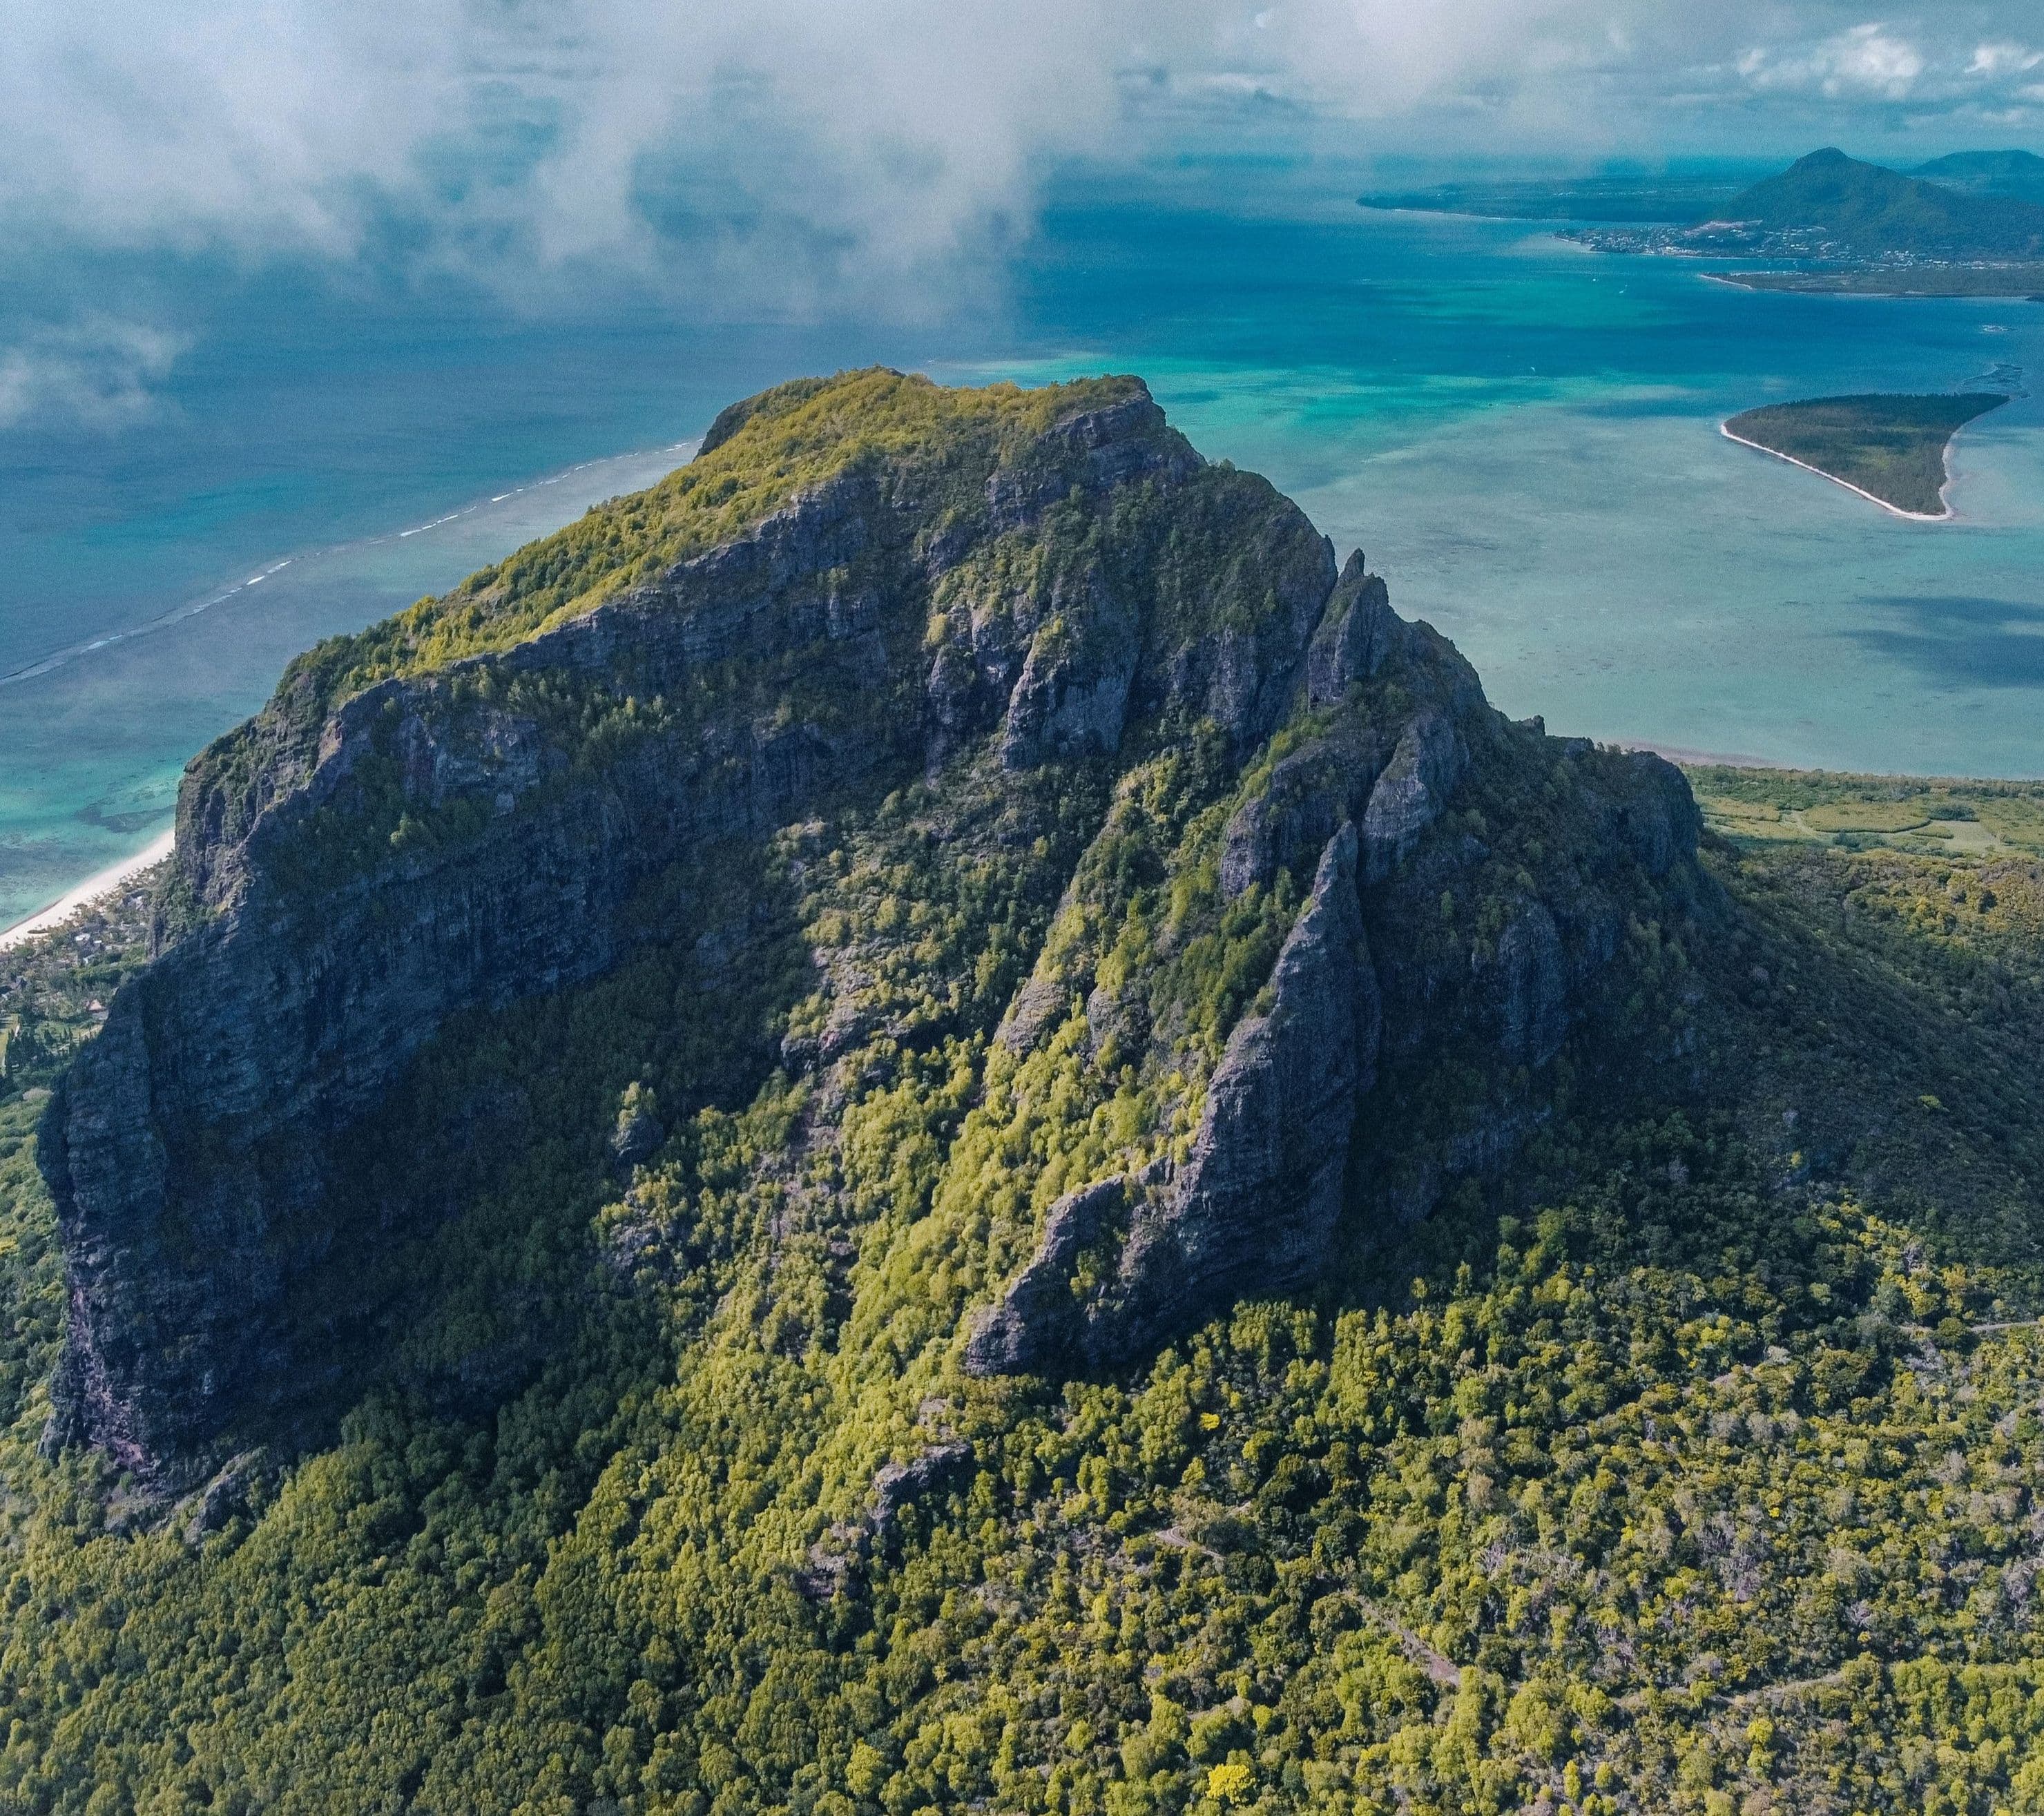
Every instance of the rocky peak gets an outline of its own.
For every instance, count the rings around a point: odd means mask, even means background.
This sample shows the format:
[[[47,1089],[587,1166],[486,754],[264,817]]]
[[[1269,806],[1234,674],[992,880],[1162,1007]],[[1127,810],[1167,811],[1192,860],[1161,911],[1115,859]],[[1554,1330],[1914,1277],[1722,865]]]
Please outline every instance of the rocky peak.
[[[791,827],[865,824],[912,785],[957,809],[1040,774],[1054,800],[1108,803],[1032,977],[968,1035],[1027,1064],[1079,1027],[1094,1067],[1125,1066],[1188,1131],[1179,1148],[1074,1185],[962,1342],[973,1370],[1118,1365],[1243,1293],[1308,1291],[1340,1227],[1390,1188],[1370,1154],[1384,1075],[1438,1044],[1470,1048],[1505,1079],[1547,1058],[1593,1003],[1623,914],[1614,863],[1686,889],[1696,816],[1677,776],[1506,725],[1446,641],[1400,618],[1358,555],[1337,576],[1331,546],[1265,481],[1200,461],[1137,381],[955,394],[894,374],[863,373],[781,387],[724,413],[690,467],[403,616],[302,658],[263,712],[194,762],[181,791],[176,878],[162,906],[163,950],[128,986],[50,1104],[39,1151],[63,1231],[71,1315],[52,1435],[100,1444],[148,1486],[176,1489],[294,1424],[346,1371],[332,1338],[359,1310],[303,1303],[334,1254],[372,1251],[399,1209],[336,1189],[345,1158],[449,1020],[588,986],[647,947],[679,939],[713,972],[744,946],[748,904],[725,899]],[[814,1031],[775,1037],[783,1063],[827,1071],[871,1034],[854,995],[892,961],[884,943],[865,954],[818,958]],[[1474,827],[1533,777],[1572,801],[1536,875],[1503,870]],[[610,1097],[592,1161],[613,1181],[653,1160],[670,1107]],[[1166,776],[1190,813],[1162,876],[1117,859]],[[1197,939],[1173,920],[1135,938],[1158,889],[1197,908]],[[853,1088],[832,1069],[811,1114],[828,1119]],[[1444,902],[1491,917],[1464,938]],[[1135,943],[1107,950],[1111,906]]]

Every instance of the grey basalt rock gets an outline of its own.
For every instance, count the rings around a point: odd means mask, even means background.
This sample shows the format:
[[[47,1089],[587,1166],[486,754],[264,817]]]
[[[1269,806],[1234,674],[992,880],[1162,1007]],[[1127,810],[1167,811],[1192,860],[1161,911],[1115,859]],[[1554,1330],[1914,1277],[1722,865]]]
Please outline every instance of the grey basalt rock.
[[[1631,793],[1619,813],[1623,838],[1650,876],[1662,878],[1695,854],[1703,827],[1702,814],[1686,781],[1676,766],[1652,751],[1631,751],[1624,759],[1642,785]]]
[[[1535,900],[1517,903],[1496,941],[1493,957],[1479,969],[1496,1004],[1497,1032],[1504,1051],[1527,1065],[1543,1064],[1558,1052],[1570,1027],[1570,983],[1566,958],[1554,917],[1545,904]]]
[[[153,1492],[199,1481],[249,1434],[289,1433],[296,1408],[332,1388],[291,1297],[356,1219],[371,1242],[383,1208],[330,1203],[336,1158],[447,1018],[599,977],[654,935],[632,908],[645,886],[707,850],[759,843],[776,828],[846,797],[874,800],[938,762],[951,707],[958,736],[995,735],[1012,766],[1114,751],[1130,714],[1216,705],[1232,735],[1253,739],[1281,712],[1333,575],[1325,544],[1300,512],[1262,483],[1208,470],[1140,388],[999,451],[981,516],[937,501],[912,467],[860,460],[721,545],[512,647],[374,685],[326,710],[315,666],[296,667],[271,705],[193,764],[180,796],[175,886],[158,957],[116,996],[106,1027],[52,1097],[39,1147],[65,1245],[70,1315],[50,1438],[98,1443]],[[1174,509],[1222,513],[1239,539],[1207,606],[1218,617],[1232,596],[1273,605],[1202,645],[1238,639],[1226,685],[1172,668],[1174,644],[1082,562],[1045,604],[1064,612],[1057,635],[1031,619],[951,693],[937,681],[927,632],[943,575],[992,536],[1027,537],[1047,510],[1137,486],[1161,524]],[[617,740],[591,763],[529,697],[591,702],[705,701]],[[372,817],[394,788],[409,816],[455,813],[459,835],[406,843]],[[366,844],[344,836],[362,821],[378,828]],[[1194,505],[1155,505],[1197,485]]]
[[[1105,1361],[1152,1349],[1185,1319],[1197,1321],[1245,1293],[1282,1294],[1308,1288],[1320,1273],[1340,1211],[1343,1180],[1358,1100],[1374,1085],[1379,1008],[1356,891],[1356,835],[1346,826],[1327,844],[1310,896],[1286,940],[1271,976],[1272,1005],[1266,1015],[1247,1016],[1234,1030],[1214,1076],[1181,1186],[1161,1214],[1135,1218],[1094,1350]]]
[[[1062,980],[1052,976],[1036,976],[1026,983],[1009,1006],[996,1031],[996,1039],[1011,1053],[1022,1054],[1033,1047],[1047,1031],[1063,1019],[1070,1007],[1070,995]]]
[[[628,1178],[632,1169],[647,1161],[659,1150],[666,1138],[666,1131],[650,1093],[637,1099],[629,1098],[620,1113],[609,1147],[614,1164]]]
[[[1204,463],[1182,436],[1168,428],[1163,412],[1144,390],[1138,394],[1107,406],[1074,414],[1051,428],[1032,455],[1002,464],[987,482],[989,519],[997,532],[1032,523],[1071,490],[1075,482],[1084,490],[1104,491],[1150,478],[1164,484],[1182,483]]]
[[[885,1535],[893,1526],[902,1509],[954,1476],[973,1460],[972,1445],[960,1439],[936,1443],[908,1461],[884,1465],[873,1477],[869,1526],[874,1535]]]
[[[1070,1276],[1083,1250],[1097,1242],[1126,1209],[1132,1187],[1117,1176],[1078,1189],[1060,1199],[1047,1214],[1036,1253],[1010,1284],[1001,1301],[979,1319],[969,1337],[965,1357],[966,1372],[982,1376],[1032,1372],[1083,1347],[1085,1323],[1070,1287]]]
[[[1291,752],[1274,766],[1266,784],[1242,802],[1224,829],[1219,876],[1223,896],[1232,901],[1254,884],[1270,887],[1281,869],[1303,877],[1341,824],[1362,816],[1374,782],[1389,757],[1393,739],[1374,724],[1349,724]]]
[[[1246,525],[1232,563],[1262,580],[1268,609],[1253,626],[1227,620],[1150,655],[1155,679],[1161,680],[1163,706],[1210,720],[1224,732],[1236,754],[1245,754],[1270,735],[1295,702],[1308,644],[1337,579],[1331,543],[1322,537],[1299,538],[1286,527],[1262,520]]]
[[[980,1375],[1111,1369],[1147,1353],[1243,1296],[1297,1292],[1320,1277],[1343,1207],[1365,1221],[1420,1215],[1454,1177],[1497,1171],[1542,1123],[1538,1093],[1526,1085],[1600,1003],[1623,951],[1628,889],[1653,878],[1666,914],[1712,914],[1712,885],[1693,863],[1699,819],[1685,781],[1670,765],[1553,739],[1492,712],[1465,663],[1428,628],[1395,620],[1347,647],[1377,655],[1329,662],[1318,671],[1333,695],[1280,758],[1253,773],[1223,830],[1217,869],[1224,900],[1319,858],[1312,892],[1270,978],[1271,1012],[1238,1024],[1212,1079],[1192,1158],[1174,1179],[1111,1179],[1062,1200],[1047,1218],[1036,1254],[968,1329],[964,1365]],[[1371,1092],[1379,1069],[1412,1078],[1443,1048],[1462,1054],[1462,1077],[1485,1081],[1436,1146],[1402,1170],[1374,1172],[1397,1132],[1374,1123]],[[1537,860],[1540,873],[1491,859],[1481,814],[1445,828],[1441,819],[1466,793],[1494,813],[1505,777],[1531,773],[1567,810],[1566,831]],[[1028,1052],[1076,996],[1064,973],[1043,973],[1019,992],[1001,1038],[1012,1051]],[[1139,1051],[1143,1027],[1120,1007],[1126,982],[1084,997],[1093,1041]],[[1344,580],[1350,613],[1377,596],[1354,562]],[[1333,602],[1313,648],[1344,647],[1328,631]]]
[[[1308,705],[1317,708],[1340,701],[1353,685],[1374,678],[1393,653],[1405,647],[1407,628],[1392,610],[1385,581],[1366,571],[1362,551],[1357,550],[1344,566],[1308,648],[1307,687]]]
[[[1381,883],[1408,857],[1450,803],[1469,769],[1468,739],[1485,737],[1491,715],[1476,677],[1454,648],[1425,625],[1403,621],[1391,609],[1384,581],[1366,571],[1359,551],[1345,566],[1308,646],[1303,693],[1318,732],[1287,752],[1237,809],[1224,830],[1220,877],[1224,896],[1231,900],[1254,883],[1269,887],[1281,869],[1300,872],[1343,820],[1358,824],[1365,882]]]
[[[1143,394],[1078,412],[999,459],[984,496],[876,459],[801,494],[734,539],[512,648],[375,685],[327,712],[308,669],[188,774],[163,950],[129,984],[49,1104],[38,1148],[65,1245],[69,1315],[50,1438],[98,1443],[152,1494],[194,1487],[252,1442],[290,1454],[302,1407],[349,1384],[313,1325],[340,1326],[347,1307],[308,1303],[397,1218],[440,1215],[439,1200],[356,1201],[341,1161],[447,1019],[600,977],[648,939],[682,942],[703,972],[742,961],[751,923],[697,901],[690,877],[790,828],[869,811],[920,777],[936,789],[1045,764],[1115,765],[1183,741],[1216,765],[1220,895],[1311,883],[1254,1011],[1230,1031],[1181,1165],[1092,1184],[1052,1208],[1036,1255],[969,1333],[963,1361],[977,1374],[1120,1367],[1247,1295],[1304,1291],[1325,1268],[1348,1183],[1363,1191],[1378,1072],[1443,1046],[1520,1071],[1551,1058],[1623,939],[1620,898],[1596,880],[1613,870],[1690,888],[1698,816],[1680,774],[1657,759],[1558,748],[1492,714],[1467,664],[1427,626],[1400,620],[1358,556],[1337,578],[1331,546],[1264,482],[1203,465]],[[1111,981],[1043,962],[986,1035],[1024,1056],[1082,1011],[1091,1063],[1146,1063],[1183,1034],[1138,966]],[[1516,753],[1567,787],[1570,845],[1532,881],[1469,882],[1483,859],[1480,816],[1443,816],[1511,769]],[[841,1104],[840,1063],[883,1027],[865,999],[884,943],[846,950],[816,972],[824,1014],[801,1020],[780,1058]],[[561,728],[612,708],[659,701],[695,703],[589,753]],[[882,1523],[959,1461],[942,1448],[873,1485]],[[516,1138],[517,1096],[448,1109],[485,1146]],[[655,1154],[663,1130],[651,1111],[615,1130],[617,1173]],[[1516,1110],[1466,1150],[1489,1157],[1530,1120]],[[458,830],[413,840],[390,829],[394,796],[409,818]],[[1147,523],[1153,541],[1117,548],[1108,527]]]
[[[1368,881],[1381,881],[1399,864],[1447,808],[1467,766],[1467,754],[1454,724],[1444,712],[1427,712],[1408,724],[1390,760],[1374,785],[1361,827],[1364,873]]]
[[[1083,597],[1057,602],[1059,608],[1037,631],[1009,699],[1001,749],[1003,764],[1012,769],[1033,767],[1047,760],[1082,752],[1112,755],[1119,747],[1139,653],[1135,614],[1109,592],[1102,578],[1095,574]]]
[[[1178,1179],[1155,1184],[1113,1179],[1064,1198],[1048,1217],[1039,1250],[996,1305],[982,1313],[966,1342],[966,1369],[981,1375],[1043,1370],[1064,1359],[1101,1369],[1147,1352],[1243,1295],[1292,1293],[1310,1285],[1323,1266],[1341,1209],[1343,1177],[1358,1104],[1374,1083],[1379,1007],[1356,890],[1356,835],[1345,825],[1327,843],[1308,897],[1276,960],[1268,1013],[1246,1016],[1234,1029],[1212,1080],[1189,1158]],[[1125,1209],[1128,1228],[1112,1273],[1087,1304],[1077,1303],[1068,1284],[1074,1261],[1107,1234]]]

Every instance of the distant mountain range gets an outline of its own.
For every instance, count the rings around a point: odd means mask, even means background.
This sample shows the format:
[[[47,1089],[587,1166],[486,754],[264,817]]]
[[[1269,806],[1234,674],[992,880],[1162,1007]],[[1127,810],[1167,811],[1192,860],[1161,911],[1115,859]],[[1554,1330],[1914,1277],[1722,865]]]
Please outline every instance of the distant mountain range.
[[[1358,198],[1360,205],[1374,209],[1443,213],[1489,218],[1647,226],[1690,221],[1718,213],[1737,191],[1746,175],[1715,167],[1706,169],[1528,179],[1491,176],[1403,190],[1375,190]]]
[[[1948,174],[1934,181],[1857,160],[1834,148],[1812,153],[1731,199],[1720,219],[1749,232],[1820,236],[1810,250],[1861,259],[1904,256],[1953,260],[2029,259],[2044,256],[2044,205],[1984,186],[1989,181],[2023,180],[2024,167],[2005,161],[2019,158],[2044,173],[2044,161],[2023,154],[1961,154],[1938,163]],[[1961,179],[1977,186],[1962,189],[1952,186]]]
[[[1360,198],[1362,205],[1581,223],[1568,235],[1606,250],[1787,256],[1841,263],[2001,263],[2044,259],[2044,158],[2022,150],[1950,154],[1906,172],[1862,161],[1827,147],[1740,190],[1720,171],[1576,179],[1462,182]]]
[[[2044,205],[2044,159],[2025,150],[1959,152],[1914,167],[1908,175],[1973,194],[2011,197]]]

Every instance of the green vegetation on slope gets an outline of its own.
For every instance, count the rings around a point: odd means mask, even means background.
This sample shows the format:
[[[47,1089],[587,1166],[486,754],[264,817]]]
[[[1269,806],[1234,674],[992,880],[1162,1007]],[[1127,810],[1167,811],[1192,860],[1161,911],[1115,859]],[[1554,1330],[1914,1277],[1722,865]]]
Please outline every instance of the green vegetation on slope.
[[[1946,479],[1946,452],[1958,428],[2008,401],[2005,395],[1983,393],[1911,396],[1875,394],[1819,399],[1757,408],[1731,417],[1723,427],[1733,436],[1804,464],[1866,493],[1901,512],[1927,517],[1949,515],[1942,495]]]
[[[1691,997],[1716,1106],[1685,1108],[1598,1083],[1599,1029],[1572,1047],[1557,1117],[1496,1189],[1469,1188],[1308,1305],[1246,1304],[1120,1380],[965,1383],[928,1354],[995,1223],[1021,1241],[1051,1165],[1085,1169],[1146,1132],[1145,1084],[1053,1044],[1005,1079],[977,1034],[1050,939],[1105,954],[1147,942],[1183,956],[1153,998],[1201,1043],[1229,1016],[1235,944],[1267,940],[1254,902],[1231,923],[1210,889],[1215,781],[1185,762],[1142,770],[1120,797],[1126,833],[1101,842],[1085,770],[910,788],[868,817],[791,828],[736,893],[783,908],[710,999],[690,944],[586,989],[448,1029],[421,1060],[402,1110],[359,1157],[364,1191],[453,1191],[458,1214],[400,1244],[386,1365],[328,1447],[290,1468],[250,1458],[204,1507],[140,1525],[83,1460],[35,1455],[63,1291],[21,1096],[0,1105],[1,1472],[1,1806],[35,1811],[353,1810],[878,1813],[966,1806],[1047,1812],[1796,1811],[2044,1810],[2044,1643],[2034,1583],[2044,1555],[2040,1123],[2026,1088],[2044,1053],[2044,874],[2038,865],[1774,842],[1713,858],[1739,912],[1729,939],[1672,939],[1669,1000]],[[871,1465],[950,1436],[972,1453],[877,1530],[863,1517]],[[1791,813],[1881,804],[1872,786],[1777,775],[1751,784]],[[607,1150],[624,1100],[665,1116],[666,1146],[626,1184]],[[801,948],[865,980],[848,1023],[816,1027]],[[836,1065],[805,1085],[771,1069],[779,1037],[828,1042]],[[816,1146],[809,1092],[850,1092],[841,1142]],[[1064,931],[1055,890],[1085,846],[1094,865]],[[757,1028],[750,1077],[720,1065],[732,1027]]]
[[[1020,443],[1082,401],[1132,394],[1132,381],[1108,378],[1024,390],[1007,384],[971,390],[942,387],[922,377],[877,368],[828,381],[802,380],[763,394],[736,420],[721,419],[700,456],[647,490],[591,509],[576,523],[474,574],[448,594],[425,601],[361,633],[327,640],[296,661],[279,692],[289,697],[298,677],[320,710],[390,675],[423,673],[471,655],[501,650],[655,578],[668,567],[732,540],[805,490],[889,459],[909,459],[917,474],[958,489],[962,504],[1003,447]]]

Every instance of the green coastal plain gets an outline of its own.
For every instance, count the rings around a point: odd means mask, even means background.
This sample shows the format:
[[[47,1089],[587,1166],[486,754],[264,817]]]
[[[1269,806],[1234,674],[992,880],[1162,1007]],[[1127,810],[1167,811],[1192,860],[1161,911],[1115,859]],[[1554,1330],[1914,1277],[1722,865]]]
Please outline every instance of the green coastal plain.
[[[1933,859],[2032,860],[2044,857],[2044,783],[1891,777],[1699,764],[1685,769],[1711,830],[1742,847],[1803,843],[1854,851],[1883,848]]]
[[[1920,395],[1866,394],[1762,406],[1734,416],[1723,426],[1732,436],[1815,469],[1902,512],[1931,518],[1950,515],[1942,493],[1948,477],[1945,455],[1957,429],[2008,402],[2005,394],[1977,393]]]

